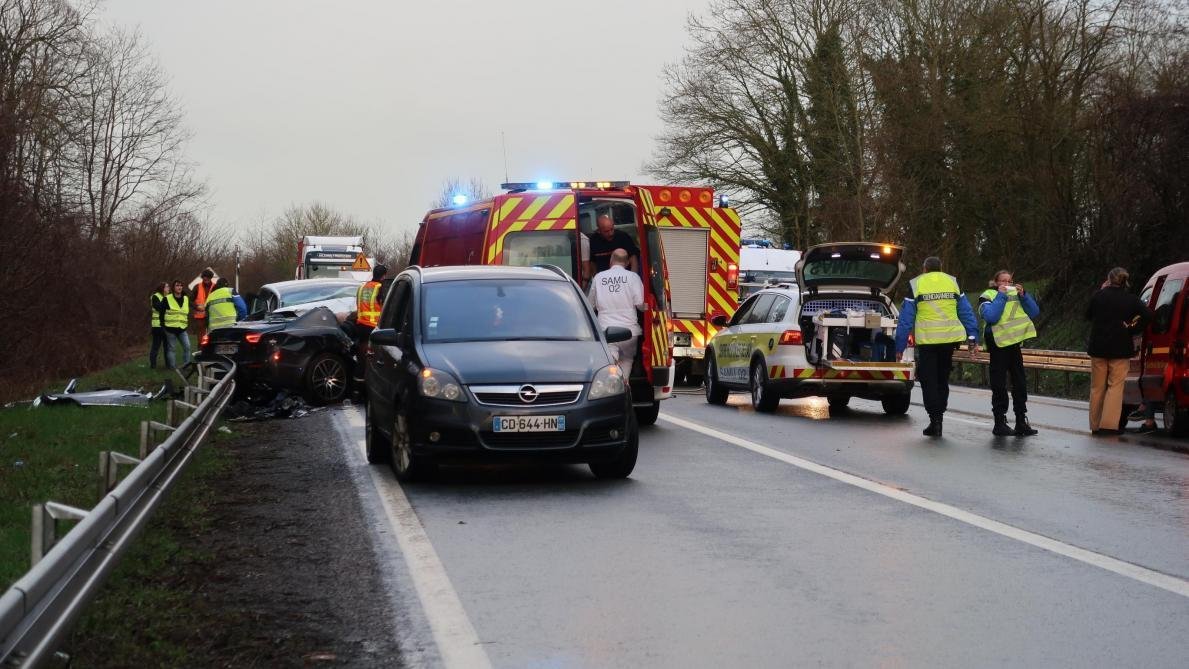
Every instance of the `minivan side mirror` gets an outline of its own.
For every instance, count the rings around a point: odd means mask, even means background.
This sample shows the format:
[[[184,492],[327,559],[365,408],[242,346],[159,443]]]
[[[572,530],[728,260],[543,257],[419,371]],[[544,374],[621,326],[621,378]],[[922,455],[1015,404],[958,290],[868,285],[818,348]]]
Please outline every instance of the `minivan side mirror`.
[[[711,324],[719,328],[725,327],[728,323],[730,318],[723,313],[718,313],[711,316],[710,320]]]
[[[399,346],[401,337],[394,329],[388,328],[374,330],[371,334],[369,339],[371,346]]]
[[[604,332],[607,343],[615,343],[627,341],[631,339],[633,335],[630,329],[617,326],[608,326]]]

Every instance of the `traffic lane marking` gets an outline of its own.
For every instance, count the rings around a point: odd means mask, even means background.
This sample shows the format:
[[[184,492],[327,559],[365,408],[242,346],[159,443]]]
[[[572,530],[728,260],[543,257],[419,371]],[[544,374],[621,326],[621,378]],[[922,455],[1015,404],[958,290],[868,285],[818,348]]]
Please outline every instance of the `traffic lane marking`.
[[[444,666],[449,668],[472,669],[491,669],[491,662],[421,522],[400,485],[385,469],[383,474],[378,466],[366,465],[390,526],[396,538],[428,622]],[[353,428],[351,434],[362,434],[365,426],[361,411],[340,413],[341,417]],[[366,445],[364,437],[354,437],[354,445],[363,455],[366,464]]]
[[[662,413],[659,418],[676,426],[700,433],[805,470],[953,519],[1050,552],[1070,558],[1185,597],[1189,597],[1189,581],[1069,544],[939,502],[793,455],[687,420]]]

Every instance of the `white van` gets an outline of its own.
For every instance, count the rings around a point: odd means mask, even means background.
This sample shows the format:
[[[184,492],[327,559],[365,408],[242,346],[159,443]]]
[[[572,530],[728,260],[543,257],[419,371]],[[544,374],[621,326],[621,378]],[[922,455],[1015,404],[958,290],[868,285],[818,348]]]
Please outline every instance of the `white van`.
[[[778,249],[758,246],[745,246],[740,249],[739,276],[739,297],[740,301],[755,292],[769,285],[782,284],[793,284],[797,280],[795,267],[802,254],[798,251]]]

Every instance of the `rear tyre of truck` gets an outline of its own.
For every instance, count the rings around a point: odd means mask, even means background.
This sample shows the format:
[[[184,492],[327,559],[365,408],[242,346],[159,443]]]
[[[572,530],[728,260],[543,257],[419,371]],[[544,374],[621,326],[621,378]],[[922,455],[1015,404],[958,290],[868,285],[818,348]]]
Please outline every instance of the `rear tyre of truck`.
[[[905,394],[889,396],[881,398],[881,404],[886,415],[893,416],[906,414],[909,409],[911,402],[911,394],[903,393]]]
[[[720,383],[718,376],[717,363],[712,353],[708,353],[707,358],[707,370],[705,388],[705,393],[707,402],[713,405],[725,405],[729,395],[729,390]]]
[[[1166,431],[1170,436],[1180,437],[1189,434],[1189,410],[1179,408],[1175,392],[1170,391],[1166,398],[1163,409],[1163,424]]]
[[[766,368],[762,360],[757,360],[752,363],[751,374],[750,393],[753,407],[757,412],[773,412],[779,404],[780,397],[769,387]]]
[[[638,425],[651,425],[655,424],[658,418],[660,406],[660,401],[654,399],[651,405],[640,407],[634,407],[633,411]]]

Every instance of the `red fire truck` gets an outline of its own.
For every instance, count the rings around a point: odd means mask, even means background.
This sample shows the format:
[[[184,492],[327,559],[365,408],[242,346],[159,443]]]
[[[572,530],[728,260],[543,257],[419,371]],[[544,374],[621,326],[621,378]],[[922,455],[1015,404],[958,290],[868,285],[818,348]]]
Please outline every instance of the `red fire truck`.
[[[643,332],[630,383],[639,424],[655,423],[661,400],[672,396],[674,373],[670,340],[670,296],[660,222],[672,216],[673,208],[655,203],[653,194],[658,188],[635,186],[625,181],[555,182],[507,183],[501,186],[507,192],[479,202],[458,201],[455,207],[430,210],[420,224],[409,263],[427,266],[482,264],[527,266],[546,264],[559,266],[583,286],[588,279],[580,254],[585,242],[582,236],[594,234],[598,216],[609,215],[618,229],[630,236],[640,249],[639,268],[644,284],[647,309],[643,316]],[[676,189],[669,190],[670,197],[676,195]]]
[[[712,188],[669,186],[644,186],[651,194],[658,211],[658,224],[665,249],[671,293],[670,309],[672,314],[671,331],[676,380],[698,386],[704,374],[703,360],[707,343],[718,330],[709,320],[716,314],[731,316],[738,308],[738,289],[741,225],[738,213],[726,206],[725,198],[716,199]]]

